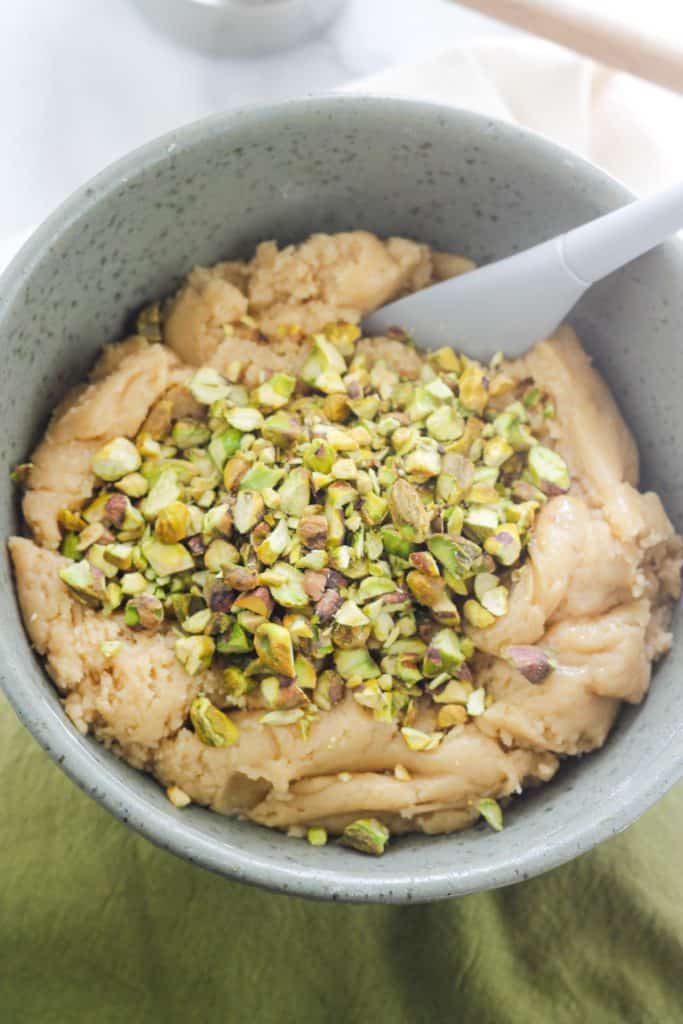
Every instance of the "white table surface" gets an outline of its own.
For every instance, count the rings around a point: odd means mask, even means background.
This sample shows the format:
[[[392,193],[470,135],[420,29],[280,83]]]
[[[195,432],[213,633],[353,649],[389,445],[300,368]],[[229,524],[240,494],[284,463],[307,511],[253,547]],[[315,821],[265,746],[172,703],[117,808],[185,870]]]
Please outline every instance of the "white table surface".
[[[443,0],[352,0],[328,33],[298,49],[254,60],[209,58],[179,47],[146,24],[131,0],[0,0],[0,122],[3,140],[0,155],[0,239],[21,233],[38,222],[71,191],[114,159],[147,140],[191,120],[235,106],[317,93],[398,63],[419,60],[486,34],[511,34],[509,30]]]
[[[404,63],[415,63],[486,37],[512,37],[517,33],[446,0],[349,0],[343,13],[326,35],[294,50],[254,60],[210,58],[177,46],[146,23],[132,0],[0,0],[0,254],[11,252],[22,236],[74,189],[113,160],[147,140],[191,120],[243,104],[313,94],[339,87],[357,78]],[[679,0],[598,0],[599,15],[639,28],[645,37],[654,34],[683,41],[683,15]],[[565,0],[579,7],[596,10],[595,0]]]

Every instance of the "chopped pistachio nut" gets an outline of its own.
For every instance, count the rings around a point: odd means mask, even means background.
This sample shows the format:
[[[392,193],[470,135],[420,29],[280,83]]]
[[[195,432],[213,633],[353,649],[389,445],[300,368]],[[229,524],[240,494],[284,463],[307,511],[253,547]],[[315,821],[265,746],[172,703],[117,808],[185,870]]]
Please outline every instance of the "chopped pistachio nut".
[[[202,405],[210,405],[216,401],[226,397],[230,392],[230,385],[215,369],[204,367],[198,370],[188,383],[188,387],[194,399]]]
[[[190,797],[186,792],[176,785],[172,785],[166,788],[166,794],[170,802],[177,808],[181,809],[188,806],[192,802]]]
[[[390,837],[390,831],[385,825],[376,819],[369,818],[367,819],[358,819],[345,827],[342,837],[342,844],[361,852],[377,856],[383,854],[387,843]]]
[[[570,485],[570,478],[567,465],[563,458],[556,452],[539,444],[533,446],[529,452],[528,461],[528,469],[530,481],[545,493],[550,495],[567,492]]]
[[[307,839],[309,844],[313,846],[325,846],[328,840],[328,835],[326,829],[319,827],[312,827],[307,830]]]
[[[184,636],[177,639],[175,643],[175,656],[189,675],[195,675],[209,668],[215,651],[214,641],[209,636]]]
[[[190,676],[210,669],[223,682],[228,702],[265,708],[264,726],[296,726],[306,736],[318,712],[328,712],[348,695],[378,720],[397,724],[410,750],[433,750],[447,732],[484,713],[491,699],[473,675],[478,630],[488,629],[506,612],[517,567],[523,563],[538,511],[549,498],[570,488],[568,465],[549,445],[547,426],[548,395],[532,381],[517,382],[500,369],[500,356],[487,367],[445,348],[422,358],[422,371],[414,377],[358,348],[359,327],[330,323],[309,338],[308,355],[300,373],[268,372],[232,363],[223,374],[208,366],[197,369],[187,385],[187,403],[176,417],[168,395],[155,403],[136,438],[112,438],[93,457],[96,489],[84,509],[60,511],[61,552],[72,560],[59,574],[76,598],[136,630],[175,632],[176,658]],[[500,655],[533,684],[543,681],[555,665],[539,647],[510,644]],[[194,702],[193,723],[201,738],[234,735],[222,712],[203,697]],[[437,732],[417,729],[418,697],[432,704]],[[250,315],[228,330],[254,332],[259,326]],[[149,323],[160,335],[163,318],[158,308]],[[29,464],[16,471],[17,482],[28,482]],[[397,766],[396,777],[406,782],[409,773]],[[406,336],[394,331],[390,337],[407,344]],[[103,657],[113,657],[115,649],[102,647]]]
[[[258,627],[254,635],[254,648],[260,660],[265,667],[279,675],[291,678],[295,673],[295,666],[293,648],[291,636],[287,629],[274,623],[264,623]]]
[[[407,746],[413,751],[417,752],[434,750],[437,747],[443,738],[443,734],[437,732],[432,734],[407,726],[401,729],[402,736]]]
[[[92,460],[92,470],[100,479],[111,482],[116,481],[137,470],[141,464],[141,456],[135,445],[129,440],[123,437],[117,437],[105,444],[94,456]]]
[[[541,647],[530,645],[508,645],[501,650],[502,657],[531,683],[536,684],[541,683],[557,665]]]
[[[239,736],[239,729],[230,718],[213,705],[207,697],[200,695],[193,700],[190,709],[190,717],[195,731],[202,743],[215,747],[231,746],[236,742]]]
[[[501,808],[497,801],[491,798],[484,798],[479,801],[477,807],[480,814],[494,831],[501,831],[503,827],[503,816]]]

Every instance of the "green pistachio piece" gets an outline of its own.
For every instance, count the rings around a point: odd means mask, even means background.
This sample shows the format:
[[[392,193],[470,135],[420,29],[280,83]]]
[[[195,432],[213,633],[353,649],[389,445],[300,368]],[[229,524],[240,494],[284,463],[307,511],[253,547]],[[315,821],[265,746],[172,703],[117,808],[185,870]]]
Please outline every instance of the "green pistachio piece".
[[[366,523],[370,526],[378,526],[386,517],[389,507],[389,503],[383,498],[373,492],[373,490],[369,490],[368,494],[363,496],[360,502],[360,514]]]
[[[105,546],[93,544],[89,549],[86,556],[87,560],[108,579],[112,579],[117,576],[118,571],[116,566],[105,558]]]
[[[323,328],[323,333],[327,339],[337,347],[343,356],[350,357],[354,354],[354,349],[355,343],[361,336],[361,328],[356,324],[345,322],[334,322],[326,324]]]
[[[277,372],[253,391],[251,398],[254,404],[262,408],[277,409],[287,405],[296,385],[296,378],[283,373]]]
[[[476,600],[471,599],[464,602],[463,611],[465,618],[469,624],[478,629],[485,629],[492,625],[495,621],[495,616],[488,611]]]
[[[433,377],[425,386],[425,390],[433,397],[445,401],[454,399],[454,392],[442,378],[438,377]]]
[[[306,836],[308,842],[311,846],[318,847],[326,846],[328,839],[328,835],[326,829],[318,827],[312,827],[307,830]]]
[[[233,603],[232,610],[237,612],[246,611],[261,617],[262,620],[269,618],[273,610],[274,604],[274,600],[266,586],[261,586],[241,594]]]
[[[455,351],[449,347],[443,347],[428,354],[428,360],[445,373],[453,373],[458,374],[461,369],[461,362]]]
[[[399,479],[392,485],[389,497],[389,508],[392,519],[399,532],[405,539],[419,543],[424,541],[428,536],[430,525],[430,515],[422,500],[419,491],[404,479]]]
[[[105,576],[100,570],[85,560],[73,562],[59,570],[59,577],[69,588],[74,595],[83,603],[94,606],[104,601],[106,595],[105,588]]]
[[[211,433],[205,423],[190,419],[179,419],[174,425],[172,431],[172,442],[178,448],[182,450],[203,446],[210,440]]]
[[[348,481],[340,480],[333,480],[327,489],[326,496],[326,504],[330,507],[336,509],[340,509],[356,502],[358,498],[358,492],[355,486]]]
[[[464,419],[456,409],[449,405],[443,405],[428,416],[425,422],[426,429],[430,437],[445,443],[456,440],[463,435],[465,424]]]
[[[328,394],[339,392],[345,392],[342,376],[347,370],[346,362],[338,349],[321,334],[316,334],[313,339],[312,349],[300,372],[303,380],[313,388]]]
[[[280,510],[288,516],[301,516],[310,502],[310,473],[305,467],[296,467],[287,474],[278,491]]]
[[[440,578],[431,577],[417,571],[410,571],[406,577],[406,584],[417,601],[429,608],[437,619],[447,625],[458,625],[460,617],[457,608],[448,595],[445,581]]]
[[[477,806],[480,814],[494,831],[501,831],[503,827],[503,815],[500,806],[497,801],[491,798],[484,798],[479,801]]]
[[[407,746],[412,750],[416,752],[429,751],[435,749],[439,744],[443,738],[443,734],[438,732],[432,733],[428,733],[411,727],[408,726],[401,728],[401,734]]]
[[[365,680],[378,677],[381,673],[379,668],[368,651],[364,649],[348,649],[334,651],[335,668],[343,680],[348,680],[354,678]]]
[[[425,551],[419,551],[410,553],[409,560],[411,565],[426,575],[434,577],[438,577],[440,573],[438,564],[431,554]]]
[[[264,419],[263,414],[257,409],[250,407],[236,407],[225,412],[225,419],[230,426],[244,433],[259,431],[263,425]]]
[[[282,478],[284,474],[284,470],[269,466],[261,462],[255,462],[247,471],[240,481],[238,490],[245,491],[243,490],[261,492],[268,488],[274,488]]]
[[[459,393],[459,398],[462,405],[466,410],[479,414],[483,412],[488,400],[488,387],[486,381],[486,372],[484,367],[476,361],[468,361],[458,381]]]
[[[317,675],[315,667],[312,661],[298,653],[295,658],[295,675],[298,686],[303,689],[313,690],[317,682]]]
[[[479,601],[486,610],[496,617],[500,617],[506,614],[508,610],[508,591],[506,587],[502,586],[497,586],[488,589],[479,597]]]
[[[393,433],[391,437],[391,445],[398,455],[406,455],[414,449],[418,443],[421,437],[420,430],[416,427],[399,426]]]
[[[227,397],[230,393],[230,384],[215,370],[209,367],[201,367],[194,375],[188,383],[188,387],[194,399],[202,405],[211,405],[216,401]]]
[[[220,538],[211,541],[204,555],[204,563],[207,569],[214,572],[236,565],[239,560],[239,553],[236,547],[228,542]]]
[[[516,562],[521,553],[521,543],[517,526],[512,523],[506,523],[485,540],[484,547],[486,552],[491,555],[504,566],[511,566]]]
[[[156,520],[154,530],[156,538],[164,544],[174,544],[184,539],[188,534],[190,522],[190,515],[187,507],[183,502],[175,501],[161,509]]]
[[[304,465],[313,471],[328,474],[337,457],[335,451],[328,443],[323,440],[315,440],[308,444],[304,449],[302,454]]]
[[[344,540],[343,520],[340,526],[340,518],[333,519],[333,525],[337,527],[332,536],[330,532],[331,517],[327,515],[307,515],[300,519],[297,528],[297,537],[306,548],[317,549],[323,549],[329,541]]]
[[[516,451],[524,451],[529,449],[537,443],[526,422],[526,411],[521,403],[512,403],[506,410],[498,415],[493,422],[493,428],[496,434],[502,436],[511,446]]]
[[[280,675],[290,678],[295,675],[294,655],[291,636],[285,628],[274,623],[263,623],[256,631],[254,635],[254,648],[260,660],[266,668]]]
[[[293,681],[283,683],[278,677],[270,676],[262,680],[259,687],[261,695],[267,707],[277,710],[296,708],[307,701],[304,691]],[[281,722],[272,722],[269,724],[288,724]]]
[[[360,852],[376,856],[382,855],[390,836],[389,829],[381,822],[373,818],[358,819],[345,827],[342,837],[342,844]]]
[[[441,457],[437,449],[426,442],[417,445],[417,447],[404,458],[405,472],[419,482],[426,482],[429,478],[438,476],[441,468]]]
[[[193,676],[209,668],[215,651],[215,645],[213,639],[204,635],[186,636],[180,637],[176,640],[174,649],[176,658],[183,666],[188,674]]]
[[[138,472],[134,472],[126,475],[120,479],[115,483],[116,489],[131,498],[141,498],[146,494],[149,486],[148,482],[142,474]]]
[[[205,608],[182,620],[182,629],[189,634],[200,634],[205,632],[212,618],[212,613],[209,608]]]
[[[79,540],[79,534],[74,532],[67,532],[64,536],[61,543],[60,550],[61,554],[65,557],[74,560],[80,559]]]
[[[276,602],[286,608],[296,608],[305,607],[310,603],[304,587],[304,576],[298,569],[284,562],[277,562],[275,565],[260,574],[260,582],[269,589],[271,595]]]
[[[217,639],[216,644],[217,651],[222,654],[241,654],[249,652],[252,648],[252,643],[247,633],[241,625],[237,622],[233,624],[228,633],[224,634]]]
[[[478,506],[469,508],[464,517],[464,526],[467,530],[473,532],[478,539],[484,539],[495,533],[499,526],[499,519],[495,510],[485,506]]]
[[[463,537],[453,537],[445,535],[435,535],[427,539],[427,547],[436,560],[442,564],[454,576],[460,578],[466,578],[472,575],[475,566],[482,554],[481,547]]]
[[[536,445],[530,449],[528,456],[528,469],[531,480],[544,494],[553,495],[568,492],[570,485],[570,476],[566,461],[556,452],[541,445]]]
[[[508,645],[501,650],[502,657],[531,683],[539,685],[557,665],[542,648],[531,645]]]
[[[262,519],[265,509],[263,497],[255,491],[241,490],[237,496],[233,512],[233,526],[239,533],[246,534]]]
[[[344,626],[355,627],[361,627],[368,624],[370,620],[367,617],[358,606],[355,601],[348,599],[339,607],[334,616],[335,621]]]
[[[432,677],[442,672],[454,672],[465,662],[465,657],[458,634],[454,630],[446,628],[439,631],[433,636],[425,653],[423,663],[423,671],[425,676]]]
[[[125,571],[129,570],[132,566],[133,548],[131,544],[125,543],[114,543],[105,546],[103,552],[104,559],[109,562],[118,569]]]
[[[175,502],[179,502],[182,496],[182,489],[175,469],[165,469],[159,476],[140,505],[140,510],[145,518],[149,520],[156,518],[165,507]]]
[[[345,538],[346,530],[345,522],[341,511],[326,503],[323,517],[326,521],[327,528],[325,542],[328,548],[335,548],[342,544]],[[298,533],[304,543],[308,546],[308,542],[304,537],[309,536],[311,546],[320,546],[322,537],[324,532],[322,524],[318,524],[319,516],[310,516],[300,522]],[[306,523],[305,531],[302,535],[302,523]]]
[[[406,406],[405,411],[412,423],[416,423],[424,420],[438,407],[439,403],[425,388],[417,386],[413,389],[411,398]]]
[[[255,685],[255,681],[247,677],[241,669],[235,666],[231,666],[224,670],[223,677],[223,684],[228,694],[233,698],[238,699],[244,696],[253,689]]]
[[[486,466],[493,467],[499,467],[505,463],[514,453],[514,449],[510,443],[503,437],[493,437],[484,444],[483,456]]]
[[[151,594],[143,593],[138,596],[131,598],[126,604],[124,614],[125,624],[131,628],[150,631],[156,631],[162,624],[164,617],[164,610],[161,601]]]
[[[293,413],[282,410],[267,417],[262,424],[261,431],[263,438],[280,447],[286,448],[290,446],[300,438],[302,433],[302,426],[300,420]]]
[[[286,521],[283,518],[270,533],[256,548],[256,553],[260,561],[266,565],[270,565],[274,564],[287,547],[290,540],[289,532]]]
[[[383,577],[368,577],[363,579],[358,588],[357,595],[357,601],[362,604],[376,599],[390,593],[396,593],[397,587],[396,583],[391,579]]]
[[[192,462],[184,459],[166,458],[160,458],[149,459],[143,463],[140,470],[141,475],[147,480],[149,487],[153,487],[163,473],[172,470],[175,474],[179,483],[188,484],[196,473],[195,467]]]
[[[299,721],[304,717],[304,711],[300,708],[292,708],[287,710],[276,710],[269,712],[262,716],[259,720],[261,724],[273,726],[286,726],[294,724]]]
[[[194,565],[194,559],[188,550],[181,543],[165,544],[155,539],[150,539],[142,543],[141,547],[143,555],[156,574],[160,576],[167,576],[193,569]]]
[[[384,527],[380,532],[382,543],[387,554],[396,556],[400,558],[407,559],[412,549],[412,544],[398,533],[398,531],[391,527]]]
[[[215,747],[224,747],[233,745],[239,738],[239,730],[236,724],[224,713],[214,706],[207,697],[200,695],[193,700],[190,709],[190,715],[193,727],[198,737],[204,744]],[[201,638],[188,638],[192,640]]]
[[[329,711],[332,707],[340,702],[343,698],[345,690],[345,686],[344,682],[339,674],[331,670],[324,670],[318,677],[313,696],[313,700],[316,706],[325,711]]]
[[[116,481],[127,475],[136,471],[141,466],[141,456],[135,445],[125,437],[117,437],[105,444],[94,456],[92,460],[92,470],[97,476],[106,481]]]
[[[147,589],[147,582],[141,572],[125,573],[121,578],[121,587],[123,595],[132,596],[142,593]]]
[[[443,704],[455,704],[466,705],[473,690],[472,684],[455,679],[450,679],[442,689],[432,692],[432,698],[436,703]]]
[[[204,539],[206,541],[217,536],[229,536],[231,532],[233,520],[229,505],[226,503],[221,503],[210,508],[203,514],[202,521],[201,532]]]
[[[243,436],[242,432],[232,427],[230,427],[214,435],[208,446],[208,452],[211,459],[217,470],[222,473],[228,459],[236,453],[239,449],[241,440]]]

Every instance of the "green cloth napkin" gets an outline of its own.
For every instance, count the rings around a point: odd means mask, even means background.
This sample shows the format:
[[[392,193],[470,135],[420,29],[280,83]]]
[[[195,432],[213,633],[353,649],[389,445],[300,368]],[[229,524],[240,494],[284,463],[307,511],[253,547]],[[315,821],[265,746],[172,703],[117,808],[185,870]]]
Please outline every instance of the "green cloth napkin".
[[[676,1024],[683,1019],[683,787],[679,786],[627,832],[561,869],[506,890],[421,906],[399,907],[329,905],[275,895],[226,881],[159,850],[122,825],[69,782],[20,725],[8,705],[0,697],[0,1024],[211,1024],[215,1022],[369,1024],[438,1024],[450,1022],[485,1024]]]

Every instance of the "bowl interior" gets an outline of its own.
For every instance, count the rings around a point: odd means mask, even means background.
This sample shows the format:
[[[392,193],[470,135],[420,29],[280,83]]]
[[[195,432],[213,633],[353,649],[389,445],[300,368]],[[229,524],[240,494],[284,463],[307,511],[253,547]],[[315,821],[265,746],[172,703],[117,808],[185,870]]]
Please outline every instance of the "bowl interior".
[[[0,525],[4,537],[18,528],[16,501],[8,482],[10,466],[24,458],[43,430],[48,413],[69,385],[83,378],[102,344],[125,333],[132,314],[147,300],[170,292],[193,265],[244,254],[265,237],[294,242],[313,231],[337,231],[362,226],[383,235],[402,234],[485,261],[514,252],[621,204],[628,193],[602,173],[537,136],[461,111],[405,101],[344,97],[291,104],[265,111],[246,111],[201,123],[151,144],[102,174],[57,212],[27,245],[4,276],[0,290],[0,340],[4,365],[0,411]],[[197,808],[175,811],[156,784],[75,732],[25,638],[15,602],[5,545],[0,554],[0,663],[6,691],[27,726],[79,784],[154,841],[217,871],[276,888],[325,898],[400,901],[436,898],[509,883],[564,861],[625,826],[657,798],[679,773],[683,690],[677,685],[680,642],[657,670],[650,695],[641,709],[624,711],[604,750],[566,765],[553,783],[513,804],[500,837],[481,827],[449,837],[403,837],[380,862],[363,858],[338,847],[315,849],[250,824],[221,818]],[[683,303],[680,296],[681,250],[672,242],[594,288],[575,311],[575,325],[618,400],[641,446],[644,484],[658,490],[679,530],[683,525],[683,423],[679,393],[683,372]]]

